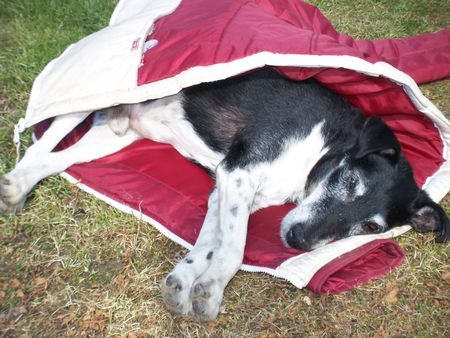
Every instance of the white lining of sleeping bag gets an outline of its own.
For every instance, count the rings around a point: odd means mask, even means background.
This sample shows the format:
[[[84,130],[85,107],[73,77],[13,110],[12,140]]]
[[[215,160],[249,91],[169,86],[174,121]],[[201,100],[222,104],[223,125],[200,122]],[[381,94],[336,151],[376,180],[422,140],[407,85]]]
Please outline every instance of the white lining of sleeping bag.
[[[120,15],[120,11],[115,12],[116,22],[112,19],[112,24],[90,35],[71,45],[57,58],[51,61],[36,78],[32,86],[24,123],[25,128],[33,125],[46,118],[78,111],[89,111],[123,103],[128,93],[136,87],[137,81],[137,70],[141,62],[146,37],[152,30],[154,22],[161,17],[171,13],[176,9],[181,0],[153,0],[149,2],[130,0],[122,0],[115,9],[122,7],[131,13]],[[135,6],[133,11],[129,10],[129,4]],[[137,14],[130,17],[132,11]],[[85,110],[81,107],[90,107]],[[80,105],[82,101],[86,103]],[[122,5],[126,2],[127,6]]]
[[[315,273],[327,264],[338,257],[374,240],[393,238],[402,234],[410,230],[412,228],[408,225],[404,225],[399,227],[393,228],[385,233],[373,235],[359,235],[343,239],[333,242],[309,252],[291,258],[285,261],[276,269],[279,274],[286,275],[293,275],[296,277],[290,277],[299,284],[292,282],[291,283],[300,288],[306,286],[313,277]]]
[[[109,22],[109,26],[113,25],[118,24],[127,20],[132,19],[137,15],[147,12],[150,6],[153,13],[158,13],[158,16],[170,14],[167,11],[168,5],[170,13],[178,7],[181,2],[181,0],[138,0],[120,0],[113,11]]]
[[[386,63],[380,62],[373,64],[356,57],[346,56],[291,55],[262,52],[231,62],[207,66],[193,67],[171,78],[147,84],[137,87],[137,69],[140,65],[143,44],[154,20],[170,13],[178,6],[180,0],[157,0],[147,7],[148,12],[142,13],[142,8],[124,12],[125,2],[134,4],[143,5],[139,0],[121,0],[114,11],[109,27],[82,40],[75,45],[69,46],[60,57],[50,62],[36,79],[32,90],[25,120],[21,122],[22,130],[50,117],[80,111],[94,110],[122,103],[134,103],[175,94],[183,88],[200,83],[224,79],[265,65],[278,66],[295,66],[309,68],[344,68],[363,73],[370,76],[383,76],[401,85],[417,109],[430,118],[439,130],[444,146],[443,153],[444,159],[449,159],[450,137],[450,125],[443,115],[422,93],[411,77]],[[86,94],[84,81],[76,81],[70,92],[78,94],[61,100],[51,89],[59,83],[58,77],[65,79],[65,74],[58,67],[65,62],[61,58],[73,57],[74,49],[87,42],[101,44],[97,39],[108,30],[106,36],[111,37],[113,41],[117,38],[110,31],[119,31],[125,27],[130,28],[133,34],[120,35],[123,39],[119,55],[124,57],[131,52],[129,48],[137,38],[136,32],[139,31],[138,47],[128,61],[123,63],[115,61],[122,68],[116,71],[130,73],[118,84],[118,88],[104,87],[96,83],[101,90]],[[242,269],[248,271],[263,272],[286,279],[299,288],[304,287],[318,270],[333,259],[366,243],[376,239],[396,236],[408,230],[408,225],[382,234],[374,235],[356,236],[335,242],[313,251],[287,260],[275,269],[246,265],[242,265]],[[62,176],[82,189],[122,211],[133,214],[140,219],[148,222],[167,237],[188,249],[193,247],[181,238],[168,231],[165,227],[155,220],[98,192],[79,182],[66,172]],[[447,160],[436,173],[427,179],[424,187],[435,201],[439,200],[450,190],[450,165]],[[81,78],[85,80],[106,82],[101,73]],[[77,72],[86,71],[73,59],[71,65],[75,67]],[[89,50],[88,55],[98,57],[94,49]],[[100,64],[110,59],[106,52]],[[103,41],[103,46],[109,46],[108,41]],[[38,100],[43,98],[47,99],[47,103]],[[52,80],[44,86],[42,82]],[[149,27],[150,17],[154,18]],[[140,11],[140,16],[133,16]],[[136,72],[128,72],[135,68]]]

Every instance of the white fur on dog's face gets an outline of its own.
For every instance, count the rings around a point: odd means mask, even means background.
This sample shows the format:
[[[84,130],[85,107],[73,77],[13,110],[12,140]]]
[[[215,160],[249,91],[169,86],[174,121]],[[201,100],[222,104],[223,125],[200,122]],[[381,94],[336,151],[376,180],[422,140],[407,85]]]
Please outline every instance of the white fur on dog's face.
[[[333,240],[350,236],[385,231],[388,227],[384,216],[379,213],[367,214],[348,224],[344,223],[349,218],[343,216],[345,208],[353,208],[359,210],[353,206],[359,201],[363,201],[365,195],[369,193],[368,183],[360,172],[350,165],[348,157],[341,161],[337,167],[319,181],[307,189],[304,197],[298,199],[297,206],[286,215],[281,223],[280,235],[283,242],[288,248],[292,246],[294,231],[298,240],[293,246],[308,249],[314,249],[324,245]],[[338,203],[341,207],[330,212],[330,208]],[[323,228],[329,231],[318,231]],[[328,226],[323,226],[326,221]]]

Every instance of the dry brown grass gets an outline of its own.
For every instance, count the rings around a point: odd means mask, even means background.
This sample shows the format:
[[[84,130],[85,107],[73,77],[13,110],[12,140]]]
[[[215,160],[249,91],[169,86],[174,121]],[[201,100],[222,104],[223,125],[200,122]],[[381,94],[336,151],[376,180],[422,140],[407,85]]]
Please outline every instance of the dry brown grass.
[[[226,290],[221,314],[215,322],[200,325],[187,318],[172,317],[165,309],[160,296],[159,282],[186,251],[168,240],[149,225],[116,210],[75,188],[59,177],[53,177],[41,183],[33,193],[23,214],[17,217],[0,217],[0,335],[7,336],[231,336],[265,337],[286,336],[354,336],[361,337],[410,336],[449,336],[450,292],[449,245],[435,245],[432,235],[422,235],[410,232],[398,239],[407,252],[406,262],[389,275],[337,296],[319,296],[305,290],[298,290],[287,282],[263,274],[239,272]],[[83,2],[63,2],[58,4],[58,12],[48,17],[42,32],[40,26],[45,20],[39,19],[40,24],[34,24],[35,32],[23,29],[23,34],[33,34],[32,40],[16,41],[3,30],[0,37],[8,36],[8,48],[0,51],[0,64],[17,68],[0,72],[0,172],[4,172],[13,165],[14,149],[10,137],[14,123],[25,106],[31,80],[45,62],[67,44],[62,37],[65,29],[60,17],[70,16],[73,6],[89,8],[92,14],[106,2],[87,0]],[[415,34],[447,25],[449,9],[440,1],[412,1],[314,0],[340,30],[359,37],[374,38]],[[423,86],[424,93],[449,115],[450,79]],[[47,40],[50,35],[62,41],[58,50],[47,47],[50,52],[21,58],[21,48],[32,45],[27,54]],[[5,21],[15,37],[31,18],[24,15]],[[83,17],[66,24],[93,30],[102,25],[96,18]],[[42,3],[42,11],[50,11],[55,5],[50,2],[37,1],[15,1],[26,6]],[[114,1],[109,1],[109,6],[99,17],[105,21]],[[441,203],[450,214],[450,196]],[[11,5],[0,1],[0,8]],[[74,40],[71,29],[68,40]],[[78,16],[83,15],[83,9],[78,9]]]

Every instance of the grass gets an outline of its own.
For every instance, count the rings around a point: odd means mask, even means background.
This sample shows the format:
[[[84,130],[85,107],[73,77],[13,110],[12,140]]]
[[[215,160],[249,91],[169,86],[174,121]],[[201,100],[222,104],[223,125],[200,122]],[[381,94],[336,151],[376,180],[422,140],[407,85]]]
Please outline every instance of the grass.
[[[431,235],[422,235],[410,232],[398,239],[408,255],[401,267],[386,277],[373,281],[350,292],[334,296],[319,296],[305,290],[298,290],[287,282],[262,274],[239,272],[226,289],[222,313],[216,321],[201,326],[187,318],[175,318],[166,312],[161,300],[159,284],[185,250],[170,241],[146,224],[114,209],[76,189],[58,176],[43,181],[32,194],[25,210],[19,217],[0,217],[0,334],[6,336],[183,336],[364,336],[369,337],[400,336],[449,336],[450,301],[448,297],[450,289],[449,245],[434,245]],[[12,168],[15,152],[11,139],[13,125],[24,112],[33,79],[48,61],[62,52],[67,45],[106,25],[116,1],[109,0],[32,0],[0,1],[0,147],[0,173]],[[403,0],[313,0],[340,31],[358,38],[377,39],[387,37],[400,37],[433,31],[449,25],[450,3],[445,1]],[[450,79],[421,87],[425,94],[449,116]],[[450,212],[450,200],[448,196],[441,204]],[[24,143],[29,144],[28,137],[23,136]]]

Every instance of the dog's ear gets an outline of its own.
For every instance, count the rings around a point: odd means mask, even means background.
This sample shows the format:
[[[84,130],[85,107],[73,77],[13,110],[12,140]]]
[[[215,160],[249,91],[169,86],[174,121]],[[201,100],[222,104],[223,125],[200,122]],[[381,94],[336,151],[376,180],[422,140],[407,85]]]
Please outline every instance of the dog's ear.
[[[414,204],[415,213],[410,220],[411,225],[417,232],[427,232],[434,231],[438,232],[436,239],[437,242],[446,242],[450,235],[450,221],[444,210],[436,203],[431,200],[427,193],[421,190]]]
[[[375,153],[384,156],[389,159],[392,164],[397,163],[400,155],[401,148],[399,143],[391,129],[378,117],[369,117],[366,121],[360,133],[357,146],[356,159],[360,159],[370,154],[374,154]]]

